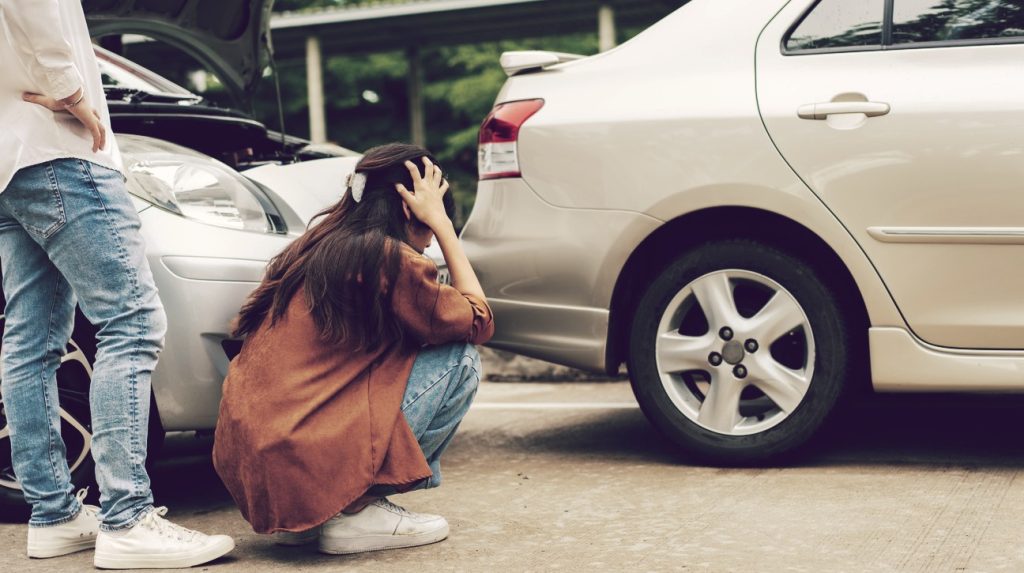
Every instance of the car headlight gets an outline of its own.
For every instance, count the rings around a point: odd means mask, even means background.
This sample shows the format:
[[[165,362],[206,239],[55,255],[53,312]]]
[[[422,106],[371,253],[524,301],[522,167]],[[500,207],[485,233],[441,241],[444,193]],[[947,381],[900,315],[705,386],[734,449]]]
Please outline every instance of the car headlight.
[[[158,207],[188,218],[211,225],[255,232],[283,232],[281,219],[266,195],[256,184],[221,162],[192,150],[160,140],[136,136],[119,136],[118,141],[123,154],[127,187],[130,193]]]

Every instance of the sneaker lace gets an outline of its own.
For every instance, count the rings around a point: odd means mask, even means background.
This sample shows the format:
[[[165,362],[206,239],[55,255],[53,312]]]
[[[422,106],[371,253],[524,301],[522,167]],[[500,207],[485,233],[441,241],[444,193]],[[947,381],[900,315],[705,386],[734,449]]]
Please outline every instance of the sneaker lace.
[[[380,498],[374,504],[384,509],[390,510],[401,515],[408,516],[414,515],[410,511],[392,502],[386,498]]]
[[[168,507],[158,507],[147,514],[140,522],[142,524],[154,530],[161,535],[183,541],[191,541],[200,535],[200,533],[176,524],[165,519],[163,517],[168,511]]]
[[[84,487],[77,492],[75,497],[79,502],[81,506],[82,512],[89,516],[96,517],[99,511],[99,507],[85,504],[84,501],[88,494],[88,487]]]

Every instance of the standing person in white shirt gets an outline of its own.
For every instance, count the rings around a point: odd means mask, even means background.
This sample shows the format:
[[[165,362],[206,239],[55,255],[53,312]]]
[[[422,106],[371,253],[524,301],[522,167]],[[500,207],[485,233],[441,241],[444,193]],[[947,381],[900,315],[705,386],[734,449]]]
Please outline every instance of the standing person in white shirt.
[[[0,395],[10,434],[14,472],[32,509],[28,530],[28,556],[36,558],[54,557],[95,547],[94,564],[104,568],[165,568],[194,566],[223,556],[235,546],[230,536],[206,536],[163,520],[167,508],[155,508],[145,464],[152,373],[162,346],[167,321],[145,256],[139,218],[125,190],[122,163],[115,139],[110,134],[110,121],[96,61],[80,0],[0,0],[0,215],[0,262],[6,306],[2,346]],[[60,432],[56,372],[72,331],[75,301],[97,330],[97,350],[90,390],[92,442],[101,507],[84,506],[73,490]]]

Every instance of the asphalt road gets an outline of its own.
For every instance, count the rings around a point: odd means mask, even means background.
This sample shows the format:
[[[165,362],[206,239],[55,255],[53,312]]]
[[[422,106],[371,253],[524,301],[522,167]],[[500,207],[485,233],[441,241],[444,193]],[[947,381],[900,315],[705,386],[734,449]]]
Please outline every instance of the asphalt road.
[[[152,475],[158,503],[172,508],[169,517],[193,528],[235,536],[237,547],[232,556],[200,569],[217,573],[286,571],[484,571],[773,571],[1024,571],[1024,550],[1020,542],[1024,512],[1024,446],[1020,422],[1024,398],[891,397],[859,408],[842,432],[826,440],[822,451],[790,467],[712,468],[692,465],[653,430],[639,412],[625,383],[557,384],[486,383],[446,458],[444,487],[393,498],[411,509],[444,514],[452,524],[450,539],[434,546],[345,557],[321,555],[309,548],[282,548],[251,532],[215,476],[209,460],[210,440],[184,435],[173,436]],[[90,553],[36,562],[23,557],[25,526],[0,523],[0,572],[91,571]]]

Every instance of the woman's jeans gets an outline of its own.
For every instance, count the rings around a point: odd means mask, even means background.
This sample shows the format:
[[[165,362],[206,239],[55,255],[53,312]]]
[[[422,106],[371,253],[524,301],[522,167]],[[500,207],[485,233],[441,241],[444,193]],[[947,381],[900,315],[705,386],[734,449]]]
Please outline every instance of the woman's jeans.
[[[467,412],[476,393],[481,377],[481,361],[475,346],[464,342],[422,348],[410,373],[401,409],[419,444],[433,474],[430,478],[419,483],[414,489],[434,488],[441,484],[440,457],[451,442],[462,419]],[[397,493],[392,486],[375,486],[368,492],[372,495],[384,496]]]
[[[76,302],[97,332],[97,348],[90,388],[92,450],[101,497],[102,528],[109,531],[131,527],[153,506],[150,485],[145,466],[150,398],[150,378],[162,346],[167,321],[145,255],[139,219],[119,173],[82,160],[62,159],[21,169],[0,195],[0,262],[6,303],[1,362],[3,409],[9,427],[14,470],[32,511],[29,526],[55,525],[74,519],[81,507],[74,494],[61,435],[56,372],[72,332]]]

